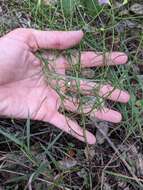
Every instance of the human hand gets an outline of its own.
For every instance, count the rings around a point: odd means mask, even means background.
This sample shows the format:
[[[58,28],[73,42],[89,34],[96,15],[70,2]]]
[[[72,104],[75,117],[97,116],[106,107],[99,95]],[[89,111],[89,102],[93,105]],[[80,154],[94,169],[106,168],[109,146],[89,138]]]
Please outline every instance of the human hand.
[[[78,101],[73,102],[67,99],[62,102],[58,94],[45,80],[42,70],[42,66],[41,61],[33,54],[39,49],[65,49],[73,46],[80,42],[83,36],[82,31],[72,32],[45,32],[32,29],[17,29],[0,38],[0,102],[1,100],[0,109],[0,115],[16,118],[29,118],[36,120],[40,120],[48,122],[54,125],[82,141],[85,141],[85,136],[88,143],[93,144],[95,143],[95,139],[94,135],[87,131],[84,132],[82,128],[74,121],[58,112],[59,106],[63,105],[67,110],[76,112],[78,109]],[[126,103],[129,99],[129,94],[118,89],[114,90],[110,85],[105,85],[100,87],[99,94],[104,97],[105,95],[112,100]],[[105,120],[117,123],[121,121],[121,113],[106,108],[102,110],[93,110],[90,114],[101,120]],[[98,56],[93,52],[83,52],[81,55],[81,63],[82,67],[91,67],[103,65],[103,55]],[[54,62],[49,65],[50,69],[54,67],[56,73],[65,76],[65,70],[70,67],[65,57],[59,56]],[[127,56],[123,53],[114,52],[106,57],[111,60],[107,63],[114,64],[124,64],[127,60]],[[96,84],[92,82],[88,83],[84,81],[80,81],[80,88],[85,93],[92,89]],[[61,89],[63,93],[67,90],[63,87],[63,81],[60,81]],[[72,90],[75,91],[75,80],[72,83]],[[84,111],[87,112],[90,108],[86,107]],[[54,86],[54,81],[52,81],[52,82]],[[107,94],[111,94],[108,97]]]

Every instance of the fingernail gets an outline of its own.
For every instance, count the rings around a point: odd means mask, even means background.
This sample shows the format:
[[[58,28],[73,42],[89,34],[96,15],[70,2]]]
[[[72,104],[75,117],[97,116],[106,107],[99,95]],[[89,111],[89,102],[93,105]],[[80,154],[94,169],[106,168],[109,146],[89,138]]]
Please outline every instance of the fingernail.
[[[121,52],[116,52],[112,53],[112,61],[116,63],[117,64],[123,64],[127,62],[128,58],[126,54]]]
[[[120,113],[116,113],[115,115],[114,113],[114,120],[113,118],[114,122],[115,123],[120,123],[122,119],[122,115]]]
[[[83,37],[84,33],[83,30],[77,30],[76,32],[80,33]]]
[[[126,103],[130,100],[130,94],[128,92],[124,92],[123,98],[123,102]]]
[[[94,135],[91,133],[87,131],[87,135],[86,133],[87,137],[87,141],[89,145],[90,144],[91,145],[96,143],[96,139]]]

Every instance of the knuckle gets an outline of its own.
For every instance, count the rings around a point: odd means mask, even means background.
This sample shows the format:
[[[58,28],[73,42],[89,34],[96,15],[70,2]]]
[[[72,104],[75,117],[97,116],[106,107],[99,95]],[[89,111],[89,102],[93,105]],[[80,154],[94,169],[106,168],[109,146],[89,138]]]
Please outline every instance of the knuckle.
[[[59,39],[58,41],[54,42],[53,47],[56,49],[63,49],[62,45]]]
[[[60,36],[56,36],[56,38],[54,40],[53,47],[57,49],[64,49],[62,44],[62,40],[61,40]]]

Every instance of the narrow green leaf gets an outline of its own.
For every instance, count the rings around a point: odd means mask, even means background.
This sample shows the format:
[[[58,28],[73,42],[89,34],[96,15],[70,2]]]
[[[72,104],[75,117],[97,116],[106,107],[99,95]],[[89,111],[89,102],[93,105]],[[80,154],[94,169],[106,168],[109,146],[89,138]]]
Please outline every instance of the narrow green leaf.
[[[30,150],[30,117],[28,115],[28,118],[26,122],[26,129],[27,143],[27,148],[29,152]]]
[[[8,133],[1,129],[0,130],[0,134],[1,134],[9,139],[13,142],[16,143],[16,144],[21,146],[22,147],[23,146],[23,142],[22,142],[18,139],[15,137],[15,135]]]
[[[47,169],[47,163],[41,163],[37,170],[34,172],[33,179],[32,181],[34,181],[40,174],[44,173]]]
[[[61,0],[61,7],[63,11],[65,16],[69,16],[73,14],[75,7],[75,0]]]
[[[81,0],[81,2],[85,9],[88,13],[89,14],[93,16],[95,16],[99,14],[102,9],[102,6],[100,6],[98,0],[89,0],[91,1],[85,0]]]
[[[124,0],[123,2],[123,6],[124,5],[128,3],[128,0]]]

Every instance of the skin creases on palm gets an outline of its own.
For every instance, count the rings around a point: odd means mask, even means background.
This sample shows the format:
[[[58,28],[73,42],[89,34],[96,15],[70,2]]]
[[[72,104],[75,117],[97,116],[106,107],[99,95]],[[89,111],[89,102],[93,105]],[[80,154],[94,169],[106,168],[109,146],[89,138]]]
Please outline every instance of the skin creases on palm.
[[[20,29],[13,31],[0,39],[0,98],[1,102],[0,109],[0,114],[7,117],[19,118],[23,118],[25,119],[29,117],[35,120],[41,120],[52,124],[82,141],[86,141],[90,144],[94,144],[96,140],[94,135],[80,127],[77,122],[72,120],[59,112],[59,107],[62,106],[67,110],[73,112],[78,112],[79,103],[77,99],[71,100],[70,98],[62,100],[56,91],[58,87],[58,92],[64,95],[66,92],[65,75],[65,71],[70,65],[64,57],[60,56],[53,59],[53,55],[48,54],[50,60],[47,66],[49,73],[48,79],[46,81],[43,71],[43,67],[41,62],[34,54],[39,48],[50,49],[65,49],[71,47],[80,42],[83,36],[83,32],[81,31],[62,32],[56,31],[39,31],[32,29]],[[99,91],[99,95],[103,97],[107,96],[111,100],[126,103],[129,99],[129,94],[126,92],[116,88],[114,91],[111,85],[101,85]],[[81,52],[80,58],[82,67],[92,67],[104,65],[103,59],[103,55],[92,51]],[[121,121],[121,114],[118,112],[105,107],[101,110],[94,110],[89,114],[99,119],[117,123]],[[125,64],[127,60],[127,56],[123,53],[119,52],[115,52],[106,54],[108,65],[114,65]],[[86,95],[98,84],[84,80],[80,80],[80,90]],[[73,79],[70,90],[74,93],[76,90],[76,83]],[[82,110],[86,114],[91,108],[87,106]],[[110,97],[106,95],[110,93]]]
[[[22,118],[27,119],[25,118],[30,117],[31,119],[40,120],[45,120],[50,122],[50,120],[56,113],[59,107],[59,97],[55,91],[49,86],[47,84],[44,77],[41,66],[36,66],[35,68],[35,65],[29,66],[31,64],[31,57],[27,58],[30,60],[26,62],[27,66],[24,64],[20,64],[26,68],[21,68],[16,67],[14,71],[14,76],[7,77],[8,81],[12,79],[14,81],[10,82],[6,83],[6,82],[2,85],[1,86],[0,90],[1,94],[0,97],[3,103],[0,108],[1,115],[2,115],[14,118]],[[18,72],[22,72],[21,76]],[[23,69],[24,73],[23,75],[22,71]]]

